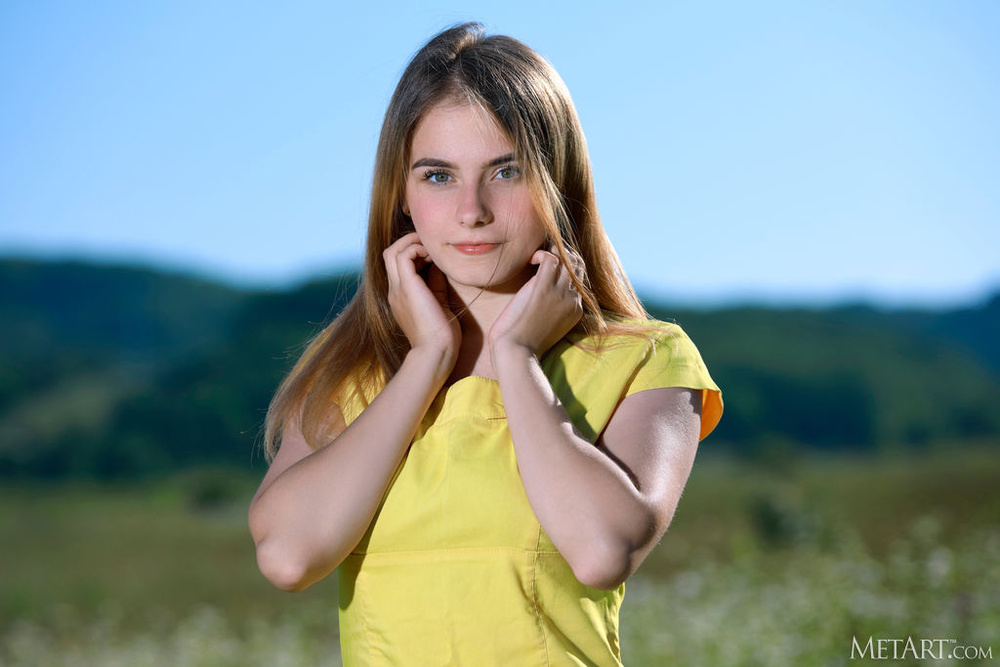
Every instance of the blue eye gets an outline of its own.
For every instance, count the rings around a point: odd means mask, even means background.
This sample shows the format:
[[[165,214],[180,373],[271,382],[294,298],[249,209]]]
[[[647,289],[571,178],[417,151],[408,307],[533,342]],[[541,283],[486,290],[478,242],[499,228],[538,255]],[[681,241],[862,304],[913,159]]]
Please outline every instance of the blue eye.
[[[445,184],[452,178],[447,172],[441,171],[428,171],[423,176],[423,180],[436,184]]]

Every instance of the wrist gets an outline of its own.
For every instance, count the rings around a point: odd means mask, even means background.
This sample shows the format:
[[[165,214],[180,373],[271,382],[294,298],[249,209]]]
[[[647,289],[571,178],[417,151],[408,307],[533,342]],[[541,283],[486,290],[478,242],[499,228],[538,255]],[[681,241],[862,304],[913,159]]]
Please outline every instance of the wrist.
[[[494,372],[499,373],[501,369],[509,366],[527,361],[538,356],[534,349],[528,345],[511,339],[501,338],[501,339],[490,342],[491,359],[493,364]]]
[[[451,373],[457,360],[457,353],[449,346],[437,345],[428,343],[411,348],[407,353],[403,363],[423,369],[423,372],[429,373],[438,387],[444,384]]]

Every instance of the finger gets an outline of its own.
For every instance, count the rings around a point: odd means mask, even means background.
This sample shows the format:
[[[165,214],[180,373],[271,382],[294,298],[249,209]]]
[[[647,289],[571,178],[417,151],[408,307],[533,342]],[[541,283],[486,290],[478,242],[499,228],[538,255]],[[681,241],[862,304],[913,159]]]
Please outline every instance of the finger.
[[[420,243],[419,237],[415,232],[411,232],[406,234],[395,241],[384,250],[383,255],[387,255],[394,256],[407,247],[416,243]]]
[[[419,242],[419,235],[415,232],[409,232],[405,234],[398,239],[391,245],[397,245],[401,247],[415,243]]]
[[[384,263],[386,267],[390,286],[398,284],[399,280],[396,258],[401,251],[419,240],[419,238],[415,232],[411,232],[401,237],[384,249],[382,254]]]
[[[573,280],[571,269],[564,264],[560,263],[557,273],[556,280],[556,286],[569,292],[575,294],[576,292],[576,286]]]
[[[539,249],[533,253],[530,259],[529,258],[529,263],[541,266],[546,256],[552,254],[547,251],[543,249]]]
[[[424,252],[418,252],[417,255],[414,259],[414,265],[417,272],[421,272],[427,265],[433,264],[433,261],[430,257],[424,246]]]
[[[396,268],[395,256],[390,247],[383,250],[383,262],[385,266],[390,290],[396,285],[398,284],[398,276]]]
[[[417,242],[402,249],[395,257],[395,263],[399,279],[402,280],[412,278],[417,275],[418,268],[417,263],[423,261],[428,255],[426,248]]]
[[[383,256],[387,255],[394,256],[406,248],[416,243],[420,243],[420,239],[416,232],[411,232],[404,235],[392,243],[383,252]]]
[[[572,270],[578,279],[582,282],[586,274],[586,265],[581,255],[575,252],[570,251],[567,254],[569,258]]]
[[[569,267],[569,274],[571,290],[574,293],[587,289],[587,284],[586,265],[581,255],[572,250],[567,250],[566,254]]]
[[[561,255],[555,243],[551,243],[548,248],[549,253],[556,257],[559,263],[566,266],[582,281],[586,271],[585,263],[581,255],[573,249],[563,246]]]
[[[539,266],[536,275],[540,281],[544,281],[548,284],[553,284],[558,277],[558,271],[560,264],[559,259],[552,253],[545,250],[537,250],[532,256],[530,262]]]

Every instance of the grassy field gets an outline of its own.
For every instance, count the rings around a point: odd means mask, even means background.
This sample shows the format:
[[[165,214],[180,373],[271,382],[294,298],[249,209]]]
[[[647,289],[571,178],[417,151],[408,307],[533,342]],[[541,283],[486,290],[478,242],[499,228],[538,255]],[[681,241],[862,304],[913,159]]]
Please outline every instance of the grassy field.
[[[995,447],[960,452],[939,450],[917,457],[783,459],[767,464],[707,456],[699,460],[668,536],[627,586],[622,618],[622,650],[629,665],[835,665],[852,663],[852,637],[864,644],[870,637],[956,640],[947,646],[967,647],[962,657],[975,656],[980,648],[1000,659],[1000,467]],[[2,487],[0,499],[0,665],[338,665],[335,585],[327,581],[295,596],[272,590],[256,572],[244,509],[256,482],[221,471],[203,471],[138,487]]]

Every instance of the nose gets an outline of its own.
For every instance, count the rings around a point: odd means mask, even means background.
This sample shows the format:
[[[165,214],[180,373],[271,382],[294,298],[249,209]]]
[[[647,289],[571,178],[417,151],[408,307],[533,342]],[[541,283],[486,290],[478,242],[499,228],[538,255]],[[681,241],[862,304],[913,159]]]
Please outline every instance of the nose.
[[[492,213],[485,196],[484,188],[481,183],[471,182],[463,185],[460,191],[457,206],[457,219],[462,226],[469,227],[476,227],[492,222]]]

